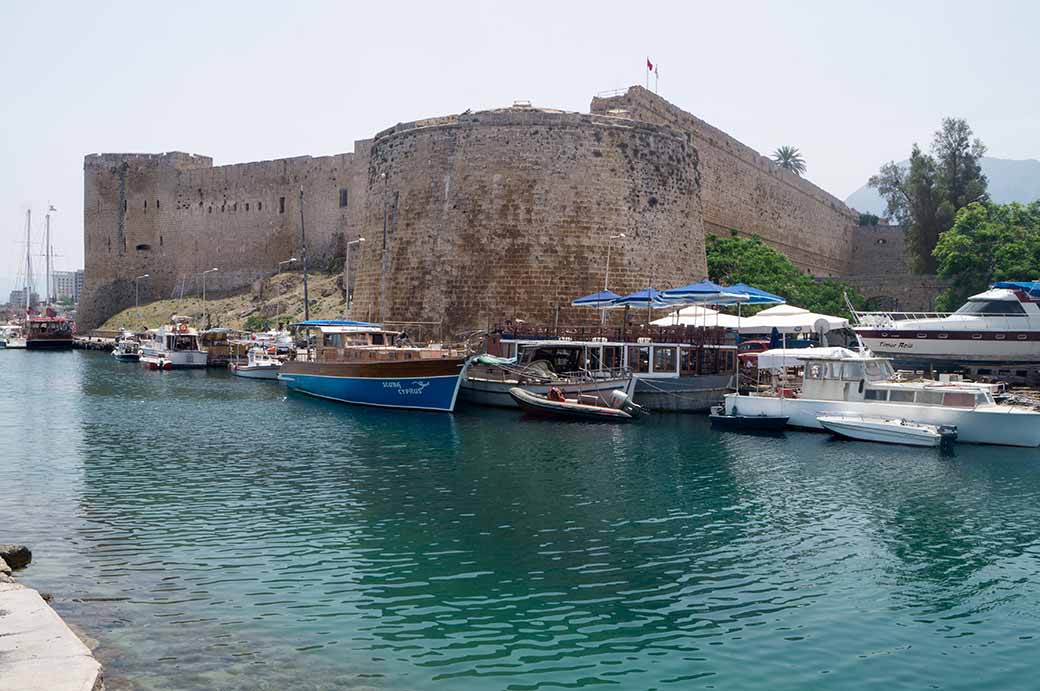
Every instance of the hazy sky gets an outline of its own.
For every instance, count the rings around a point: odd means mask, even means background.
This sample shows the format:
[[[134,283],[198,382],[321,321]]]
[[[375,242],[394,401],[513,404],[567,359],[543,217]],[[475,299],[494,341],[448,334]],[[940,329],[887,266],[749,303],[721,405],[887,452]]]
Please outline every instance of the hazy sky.
[[[660,94],[765,154],[786,143],[802,149],[811,180],[844,199],[886,160],[906,158],[912,141],[927,143],[943,115],[965,116],[995,157],[1040,159],[1040,89],[1038,85],[1040,4],[1027,2],[685,2],[672,5],[662,2],[365,3],[329,2],[0,2],[0,75],[0,291],[11,288],[20,258],[25,209],[32,205],[37,238],[48,201],[59,209],[52,222],[58,269],[82,267],[82,163],[85,153],[186,151],[213,156],[216,164],[351,151],[354,142],[401,121],[529,100],[535,105],[587,112],[593,94],[643,82],[647,55],[660,65]]]

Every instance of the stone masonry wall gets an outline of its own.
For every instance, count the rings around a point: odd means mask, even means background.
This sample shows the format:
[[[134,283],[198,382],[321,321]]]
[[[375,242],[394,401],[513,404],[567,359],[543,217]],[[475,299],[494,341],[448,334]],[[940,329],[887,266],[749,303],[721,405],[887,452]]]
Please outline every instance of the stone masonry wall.
[[[377,135],[371,149],[365,238],[358,264],[352,317],[380,320],[380,267],[382,262],[384,198],[388,222],[386,318],[403,321],[445,321],[446,332],[483,327],[505,316],[547,322],[573,323],[597,318],[594,311],[569,307],[570,299],[602,289],[607,247],[611,235],[626,234],[612,244],[610,287],[621,294],[641,289],[652,279],[657,287],[668,287],[705,277],[703,234],[700,218],[696,155],[684,136],[664,127],[622,119],[521,108],[515,108],[399,125]]]
[[[767,158],[721,131],[642,87],[633,86],[624,95],[593,99],[591,109],[593,113],[611,113],[670,126],[691,135],[700,163],[704,230],[706,234],[726,235],[735,230],[741,236],[757,235],[790,258],[797,266],[815,275],[830,276],[849,273],[852,249],[852,230],[858,219],[841,201],[804,179],[780,168]]]
[[[898,225],[856,226],[853,231],[853,250],[850,274],[838,278],[857,290],[869,300],[871,308],[901,311],[926,311],[935,309],[935,299],[948,285],[936,276],[913,274],[908,263],[905,239],[906,228]]]
[[[210,158],[176,152],[164,154],[107,154],[86,156],[84,166],[85,289],[78,316],[79,329],[94,328],[115,312],[134,303],[134,276],[150,274],[140,282],[142,299],[167,298],[184,287],[187,294],[200,290],[199,273],[215,266],[219,271],[206,275],[207,290],[221,291],[246,286],[259,277],[273,273],[279,261],[301,256],[299,192],[302,186],[310,264],[321,267],[342,254],[343,237],[358,224],[366,190],[367,142],[358,142],[363,162],[357,166],[355,154],[287,159],[214,167]],[[347,190],[346,206],[341,206],[341,190]]]

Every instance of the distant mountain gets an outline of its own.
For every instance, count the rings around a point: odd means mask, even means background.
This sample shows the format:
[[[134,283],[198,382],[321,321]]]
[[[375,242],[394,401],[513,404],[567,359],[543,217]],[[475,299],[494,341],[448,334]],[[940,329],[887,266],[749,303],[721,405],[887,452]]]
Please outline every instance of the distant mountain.
[[[989,181],[988,191],[992,200],[999,203],[1006,203],[1014,201],[1025,203],[1040,199],[1040,161],[1032,159],[1017,160],[983,157],[982,168]],[[849,196],[845,201],[847,205],[863,212],[884,216],[885,212],[885,203],[874,189],[865,184]],[[899,166],[907,166],[909,161],[900,161]]]

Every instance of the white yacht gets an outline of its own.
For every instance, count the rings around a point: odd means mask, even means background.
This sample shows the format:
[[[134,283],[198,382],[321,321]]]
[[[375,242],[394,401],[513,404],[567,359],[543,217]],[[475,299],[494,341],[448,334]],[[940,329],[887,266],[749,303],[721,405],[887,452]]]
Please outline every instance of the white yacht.
[[[7,324],[0,327],[0,348],[9,349],[25,349],[27,346],[21,325],[15,324]]]
[[[926,365],[959,364],[1000,364],[1004,365],[1040,363],[1040,282],[998,282],[989,290],[970,297],[964,306],[953,313],[854,312],[856,322],[855,331],[867,347],[876,354],[891,357],[901,363]]]
[[[151,338],[142,342],[141,349],[140,362],[150,369],[204,368],[208,363],[208,354],[201,349],[198,332],[189,326],[189,317],[179,317],[175,315],[169,325],[164,325],[157,330],[149,330]]]
[[[791,426],[812,429],[824,429],[818,418],[829,416],[856,416],[904,420],[914,423],[955,427],[959,442],[1035,447],[1040,446],[1040,413],[1033,407],[995,403],[996,385],[955,381],[904,381],[897,378],[889,360],[840,348],[818,348],[814,349],[765,351],[759,355],[759,371],[772,371],[768,385],[754,387],[750,393],[725,395],[726,415],[787,415]]]

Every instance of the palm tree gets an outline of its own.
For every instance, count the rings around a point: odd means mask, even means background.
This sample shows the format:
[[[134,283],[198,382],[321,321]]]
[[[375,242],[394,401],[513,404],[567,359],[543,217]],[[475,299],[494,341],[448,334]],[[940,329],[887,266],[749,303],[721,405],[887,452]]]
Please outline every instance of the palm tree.
[[[799,151],[796,147],[790,146],[781,146],[774,152],[773,157],[774,162],[781,167],[795,174],[800,176],[806,172],[806,164]]]

